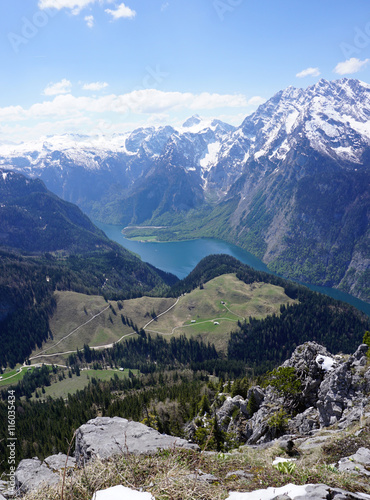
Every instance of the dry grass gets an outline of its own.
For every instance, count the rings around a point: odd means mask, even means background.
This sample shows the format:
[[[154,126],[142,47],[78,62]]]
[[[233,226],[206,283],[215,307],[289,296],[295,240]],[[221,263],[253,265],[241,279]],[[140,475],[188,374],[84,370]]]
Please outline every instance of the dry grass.
[[[267,449],[244,447],[231,453],[217,453],[199,452],[177,449],[165,450],[151,456],[139,456],[124,454],[105,461],[96,460],[80,470],[72,471],[66,478],[63,500],[90,500],[96,491],[120,484],[137,490],[148,491],[158,500],[222,500],[227,498],[230,491],[253,491],[257,489],[282,486],[288,483],[301,484],[326,484],[330,487],[343,489],[352,492],[357,491],[370,493],[370,487],[361,476],[348,473],[339,473],[331,464],[332,454],[327,455],[320,446],[314,452],[298,454],[295,469],[290,473],[282,473],[271,465],[275,456],[285,456],[276,443]],[[26,495],[23,500],[61,500],[61,486],[57,488],[44,488],[40,491]],[[236,476],[226,477],[231,471],[242,471],[250,476],[241,479]],[[203,474],[213,474],[216,479],[213,483],[202,481]],[[368,444],[365,438],[359,445]],[[338,441],[339,448],[343,441]],[[346,436],[347,441],[353,438]],[[334,442],[329,446],[336,446]]]

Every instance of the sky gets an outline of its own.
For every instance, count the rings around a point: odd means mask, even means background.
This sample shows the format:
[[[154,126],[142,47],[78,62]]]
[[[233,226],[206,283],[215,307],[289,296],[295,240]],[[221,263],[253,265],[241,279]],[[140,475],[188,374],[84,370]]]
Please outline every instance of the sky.
[[[124,132],[141,126],[168,125],[178,126],[195,113],[206,118],[217,118],[237,126],[261,104],[280,90],[290,86],[306,88],[321,79],[357,78],[370,84],[370,2],[366,0],[187,0],[54,0],[0,0],[0,60],[1,64],[0,93],[0,143],[35,140],[48,135],[70,133],[107,135]]]

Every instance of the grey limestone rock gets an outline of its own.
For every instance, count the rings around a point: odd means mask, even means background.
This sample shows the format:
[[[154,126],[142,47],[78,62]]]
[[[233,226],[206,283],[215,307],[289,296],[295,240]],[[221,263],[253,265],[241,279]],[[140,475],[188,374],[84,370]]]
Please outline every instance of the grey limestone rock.
[[[367,466],[370,466],[370,449],[361,446],[355,454],[351,456],[352,459],[357,462],[363,464]]]
[[[333,355],[324,347],[314,342],[307,342],[296,348],[292,355],[281,367],[293,367],[302,387],[298,394],[288,396],[271,386],[264,388],[258,386],[250,387],[245,401],[241,396],[229,397],[216,412],[218,422],[224,431],[232,432],[249,445],[261,445],[269,442],[287,432],[294,435],[311,436],[324,427],[337,424],[339,429],[344,429],[357,422],[366,423],[367,416],[366,409],[370,402],[370,370],[367,366],[367,357],[368,345],[361,344],[352,356]],[[287,427],[283,421],[283,411],[290,415]],[[248,401],[253,398],[253,415],[248,410]],[[282,425],[274,427],[274,415],[278,416]],[[241,412],[236,420],[231,418],[236,408]]]
[[[307,485],[305,494],[301,496],[295,496],[293,500],[325,500],[329,499],[336,500],[358,500],[366,498],[370,499],[370,495],[361,496],[363,494],[350,493],[343,490],[339,488],[331,488],[326,485],[322,484],[316,485]]]
[[[225,400],[223,404],[216,412],[217,420],[222,430],[227,431],[230,423],[230,420],[235,410],[240,410],[245,412],[246,402],[242,397],[237,395],[233,398],[229,397]]]
[[[317,408],[310,407],[302,413],[300,413],[289,421],[289,428],[291,432],[307,435],[320,428],[319,416]]]
[[[247,397],[248,400],[253,397],[256,405],[258,409],[260,407],[265,397],[265,393],[263,389],[259,386],[253,386],[248,390]]]
[[[51,485],[56,485],[59,481],[59,473],[54,473],[47,465],[36,458],[31,459],[25,459],[20,462],[16,470],[15,477],[15,485],[17,490],[22,493],[25,493],[30,490],[38,489],[42,484]]]
[[[321,368],[320,364],[316,363],[316,359],[319,355],[328,357],[332,357],[326,348],[315,342],[307,342],[297,347],[290,358],[282,364],[283,367],[294,367],[302,384],[302,391],[300,397],[301,401],[307,408],[311,406],[316,406],[317,394],[321,383],[325,376],[325,371]]]
[[[245,472],[246,471],[240,470],[235,470],[237,471],[232,471],[227,473],[226,475],[226,479],[233,478],[235,477],[241,479],[248,479],[253,478],[253,474]]]
[[[349,472],[361,475],[370,476],[370,471],[366,470],[364,466],[361,464],[353,461],[348,457],[344,457],[346,458],[341,459],[338,464],[338,470],[341,472]]]
[[[60,453],[45,458],[44,462],[46,463],[49,468],[55,471],[64,470],[67,461],[67,469],[68,468],[73,468],[76,466],[76,462],[75,458],[71,457],[68,457],[68,461],[67,459],[67,455]]]
[[[15,487],[22,493],[39,488],[42,484],[51,485],[55,485],[59,482],[61,475],[61,471],[63,471],[67,460],[67,468],[74,468],[76,463],[74,458],[68,456],[68,462],[67,459],[67,455],[60,453],[59,454],[47,457],[43,462],[37,458],[29,459],[25,459],[20,462],[15,473]]]
[[[217,477],[212,474],[207,474],[200,471],[198,473],[190,474],[187,476],[189,479],[203,482],[210,483],[218,482],[219,480]]]
[[[282,487],[276,488],[271,487],[264,490],[258,490],[259,496],[265,500],[289,500],[287,499],[296,500],[370,500],[370,495],[361,493],[350,493],[338,488],[331,488],[324,484],[312,484],[297,486],[293,484],[288,484]],[[234,498],[240,500],[244,499],[247,500],[256,498],[256,491],[248,493],[231,493],[227,500],[234,500]]]
[[[156,452],[160,449],[166,449],[176,447],[198,450],[198,446],[183,439],[167,435],[162,435],[157,431],[140,423],[129,421],[123,418],[117,417],[110,418],[106,417],[99,417],[89,421],[78,429],[76,435],[76,443],[75,454],[77,463],[79,466],[96,457],[102,459],[106,459],[116,454],[132,453],[135,454],[152,454]]]
[[[361,407],[363,407],[366,388],[366,379],[363,371],[366,364],[366,353],[369,347],[363,343],[348,360],[341,363],[331,371],[327,373],[320,387],[318,394],[318,399],[316,405],[319,411],[320,426],[328,426],[341,421],[340,427],[343,428],[360,419],[362,412]]]
[[[347,471],[361,475],[370,476],[370,459],[370,449],[362,447],[361,446],[356,453],[348,457],[343,458],[339,461],[338,466],[339,471]]]

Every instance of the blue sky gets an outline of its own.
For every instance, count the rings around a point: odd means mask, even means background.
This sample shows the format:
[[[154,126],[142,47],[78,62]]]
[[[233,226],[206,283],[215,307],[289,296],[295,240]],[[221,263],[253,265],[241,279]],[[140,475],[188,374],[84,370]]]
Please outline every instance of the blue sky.
[[[122,0],[2,0],[0,6],[1,43],[0,48],[1,71],[0,88],[0,142],[30,140],[47,134],[71,132],[107,134],[129,130],[139,126],[166,124],[178,125],[195,112],[205,117],[217,117],[237,125],[263,101],[287,86],[306,87],[323,78],[330,80],[347,77],[370,82],[370,3],[366,0],[312,0],[308,1],[290,0]]]

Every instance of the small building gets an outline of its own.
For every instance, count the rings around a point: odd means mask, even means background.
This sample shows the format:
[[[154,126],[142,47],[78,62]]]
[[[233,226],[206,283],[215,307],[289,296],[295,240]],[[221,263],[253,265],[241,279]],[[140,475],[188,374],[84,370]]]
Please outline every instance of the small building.
[[[191,320],[191,323],[196,323],[196,320]]]
[[[214,325],[219,325],[219,322],[218,321],[214,321]]]

